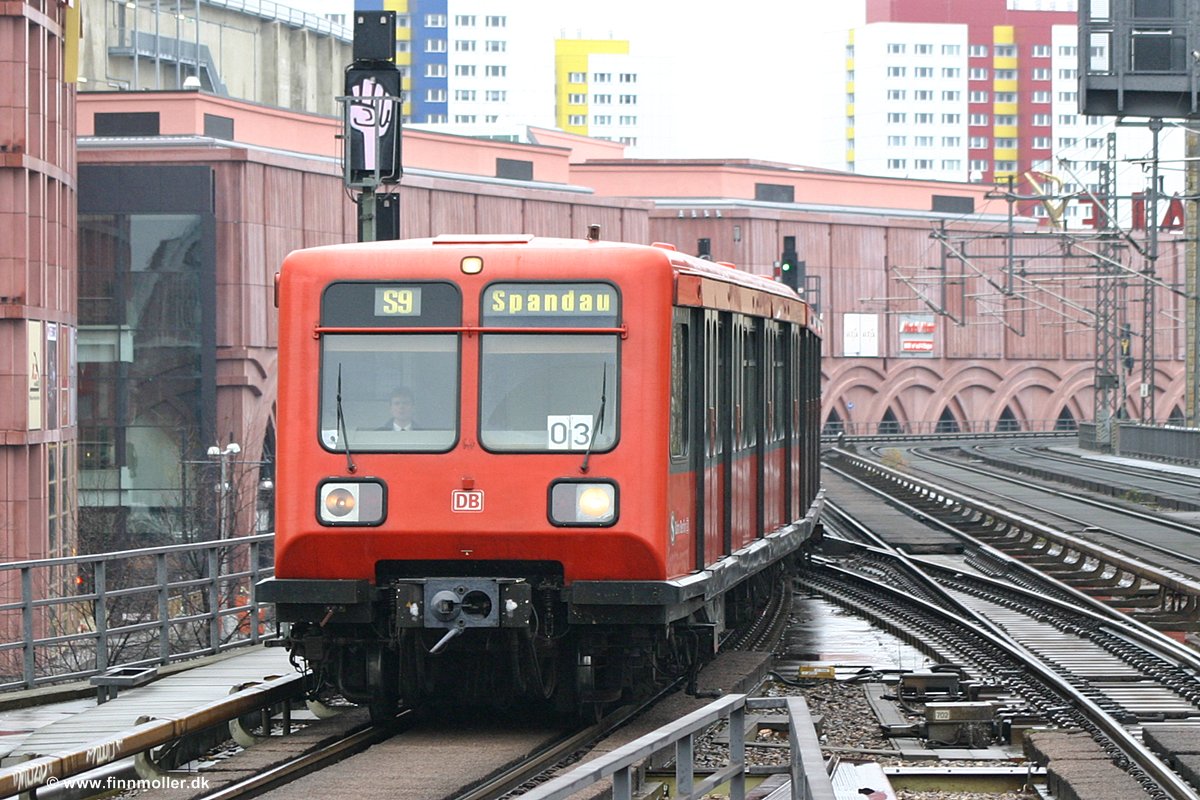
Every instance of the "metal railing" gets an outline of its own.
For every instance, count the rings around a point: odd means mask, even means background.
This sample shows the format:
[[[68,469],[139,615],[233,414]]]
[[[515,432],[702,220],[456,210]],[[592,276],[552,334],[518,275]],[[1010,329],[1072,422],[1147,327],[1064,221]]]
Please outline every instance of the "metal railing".
[[[961,421],[953,424],[936,420],[916,420],[905,422],[828,422],[822,430],[822,440],[835,439],[840,434],[848,438],[878,440],[899,439],[915,437],[927,438],[931,437],[952,438],[968,437],[985,438],[995,438],[1056,435],[1065,437],[1076,435],[1078,425],[1062,420],[1026,420],[1019,422],[987,420]]]
[[[658,752],[674,747],[675,787],[672,797],[692,800],[703,797],[718,787],[727,787],[728,797],[740,800],[746,796],[745,786],[748,770],[745,754],[745,711],[786,708],[789,724],[790,766],[779,766],[778,771],[790,771],[792,800],[834,800],[835,793],[824,763],[814,726],[804,699],[797,696],[774,698],[750,698],[743,694],[732,694],[721,698],[677,720],[532,789],[524,795],[529,800],[562,800],[606,778],[612,778],[612,796],[614,800],[632,800],[636,774],[644,763]],[[695,772],[695,736],[727,719],[729,752],[726,766],[716,769],[697,783]]]
[[[273,621],[273,606],[259,606],[254,593],[257,582],[273,574],[274,534],[79,556],[0,564],[0,691],[86,678],[116,666],[161,665],[260,641]]]

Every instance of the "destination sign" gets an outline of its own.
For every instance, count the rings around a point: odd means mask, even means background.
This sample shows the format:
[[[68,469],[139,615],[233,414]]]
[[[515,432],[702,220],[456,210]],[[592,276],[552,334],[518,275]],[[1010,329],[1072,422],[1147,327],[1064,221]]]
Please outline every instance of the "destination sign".
[[[421,289],[418,285],[410,287],[376,287],[375,292],[375,316],[398,316],[421,315]]]
[[[619,318],[619,296],[615,287],[604,283],[538,283],[534,284],[494,284],[486,290],[483,299],[483,316],[486,321],[495,324],[545,324],[551,321],[555,324],[581,324],[591,327],[616,326]]]
[[[321,324],[330,326],[365,327],[370,328],[447,327],[462,325],[461,295],[457,286],[447,282],[394,282],[338,281],[328,285],[322,294],[321,309]]]

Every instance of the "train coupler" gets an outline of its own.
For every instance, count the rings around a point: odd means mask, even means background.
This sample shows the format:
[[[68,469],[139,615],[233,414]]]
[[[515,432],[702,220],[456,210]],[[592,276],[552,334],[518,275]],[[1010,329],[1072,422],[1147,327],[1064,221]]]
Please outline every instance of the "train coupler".
[[[511,627],[524,628],[530,625],[533,610],[531,585],[520,579],[464,578],[432,578],[423,580],[401,581],[392,585],[395,598],[395,624],[398,629],[415,628],[450,629]]]

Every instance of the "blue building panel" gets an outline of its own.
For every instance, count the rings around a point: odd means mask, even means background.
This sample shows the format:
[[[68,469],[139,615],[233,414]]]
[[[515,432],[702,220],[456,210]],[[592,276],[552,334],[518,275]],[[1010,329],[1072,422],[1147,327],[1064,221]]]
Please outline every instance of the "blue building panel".
[[[412,32],[411,53],[412,57],[411,78],[411,120],[416,123],[426,122],[432,117],[448,118],[448,105],[449,89],[448,67],[449,31],[448,0],[413,0],[410,5]],[[442,65],[436,76],[430,76],[430,66]],[[443,24],[434,26],[428,24],[431,18],[440,19]]]

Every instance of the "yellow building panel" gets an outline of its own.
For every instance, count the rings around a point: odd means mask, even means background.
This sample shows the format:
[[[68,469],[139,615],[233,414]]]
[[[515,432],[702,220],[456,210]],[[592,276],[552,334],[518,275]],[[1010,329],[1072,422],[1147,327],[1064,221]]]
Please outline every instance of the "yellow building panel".
[[[1015,161],[1018,156],[1018,151],[1014,148],[995,148],[993,152],[993,157],[997,160],[1010,160]]]
[[[1001,57],[999,56],[993,58],[993,67],[996,69],[1016,69],[1018,65],[1018,60],[1016,57],[1006,56]]]
[[[1015,44],[1015,33],[1014,26],[1008,25],[999,25],[993,27],[993,43],[1002,45]]]
[[[998,125],[993,127],[993,135],[999,138],[1014,138],[1018,136],[1018,129],[1016,126],[1006,125]]]
[[[409,27],[397,27],[396,36],[396,41],[411,41],[412,37],[412,29]]]
[[[993,90],[997,92],[1014,92],[1018,91],[1018,80],[993,80]]]
[[[587,135],[588,131],[587,125],[568,125],[569,116],[582,113],[586,118],[588,106],[584,104],[567,104],[569,94],[588,93],[587,77],[589,70],[589,57],[594,54],[617,55],[628,55],[630,47],[628,40],[557,39],[555,43],[556,121],[559,128],[574,134]],[[571,73],[580,73],[586,77],[584,83],[570,83],[568,79]]]
[[[846,82],[846,93],[853,93],[855,90],[855,82],[852,80]]]
[[[846,117],[853,117],[855,113],[855,107],[854,103],[848,103],[846,107]]]
[[[993,103],[993,112],[997,115],[1014,115],[1018,113],[1018,103]]]
[[[409,9],[409,4],[408,0],[384,0],[383,9],[395,11],[398,13],[408,13]]]

